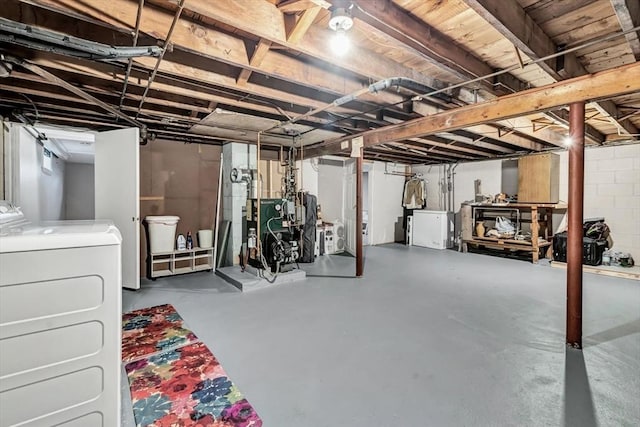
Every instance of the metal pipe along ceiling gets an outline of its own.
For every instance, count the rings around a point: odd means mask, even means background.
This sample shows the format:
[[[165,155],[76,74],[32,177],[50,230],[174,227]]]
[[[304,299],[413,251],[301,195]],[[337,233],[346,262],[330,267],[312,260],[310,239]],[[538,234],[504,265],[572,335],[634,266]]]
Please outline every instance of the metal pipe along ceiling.
[[[133,63],[132,58],[129,58],[125,75],[123,86],[120,97],[119,104],[119,109],[122,109],[123,104],[127,89],[129,79]],[[138,40],[140,27],[142,12],[144,5],[144,0],[139,0],[138,10],[136,20],[134,36],[133,42],[133,46],[136,47]]]
[[[282,127],[315,115],[330,108],[339,106],[355,100],[366,93],[377,93],[393,87],[402,87],[413,91],[419,93],[437,92],[436,90],[417,81],[402,77],[392,77],[377,81],[364,88],[343,96],[326,105],[315,109],[309,112],[286,121],[265,130],[267,132],[276,128]],[[451,97],[438,91],[435,96],[446,102],[451,102]]]
[[[79,38],[54,31],[31,26],[9,20],[4,18],[0,18],[0,41],[1,41],[41,50],[47,50],[71,56],[101,60],[113,60],[145,56],[157,56],[161,54],[161,49],[157,46],[127,47],[118,47]],[[40,43],[32,41],[37,39]]]
[[[170,28],[165,39],[163,48],[159,56],[153,71],[148,81],[148,83],[142,96],[135,118],[137,119],[140,114],[143,105],[148,94],[150,88],[155,78],[158,71],[160,65],[166,52],[170,45],[170,40],[173,32],[183,10],[185,5],[185,0],[180,0],[177,10],[174,17]]]

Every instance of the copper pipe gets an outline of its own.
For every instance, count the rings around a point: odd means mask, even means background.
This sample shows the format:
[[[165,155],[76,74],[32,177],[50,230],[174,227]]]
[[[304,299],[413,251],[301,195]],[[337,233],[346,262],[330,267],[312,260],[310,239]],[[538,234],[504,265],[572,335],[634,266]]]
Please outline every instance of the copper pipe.
[[[363,165],[363,149],[361,146],[356,161],[356,239],[356,277],[360,277],[363,276],[364,263],[363,260],[363,244],[362,231],[363,209],[362,185]]]
[[[583,207],[584,185],[585,103],[580,102],[570,104],[570,126],[569,131],[570,143],[568,151],[569,161],[568,216],[567,259],[567,293],[566,344],[575,348],[582,348],[582,271],[583,249]]]

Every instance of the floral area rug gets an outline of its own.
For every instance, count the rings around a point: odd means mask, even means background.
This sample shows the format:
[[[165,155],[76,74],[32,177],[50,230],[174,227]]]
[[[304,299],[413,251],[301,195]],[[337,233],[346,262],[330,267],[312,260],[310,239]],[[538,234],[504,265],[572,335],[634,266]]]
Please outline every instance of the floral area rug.
[[[123,314],[122,359],[125,363],[160,351],[172,349],[199,340],[194,333],[184,327],[184,321],[171,304],[157,306],[133,311]]]
[[[165,346],[160,350],[150,351],[159,347],[158,342],[167,340],[167,335],[153,327],[153,335],[160,340],[155,343],[144,339],[144,356],[130,356],[126,365],[125,369],[129,380],[134,414],[137,426],[166,427],[261,427],[262,422],[258,415],[229,378],[220,364],[208,348],[183,326],[182,320],[170,305],[166,305],[137,311],[123,315],[123,327],[130,324],[136,318],[142,334],[147,327],[155,324],[152,322],[143,327],[140,319],[145,316],[150,316],[174,331],[177,321],[187,333],[179,336],[188,337],[193,341],[184,340],[181,345]],[[167,322],[161,320],[161,316],[174,320]],[[133,340],[141,335],[133,334],[128,337]],[[134,351],[129,351],[129,355],[138,354]],[[123,337],[123,347],[128,338]]]

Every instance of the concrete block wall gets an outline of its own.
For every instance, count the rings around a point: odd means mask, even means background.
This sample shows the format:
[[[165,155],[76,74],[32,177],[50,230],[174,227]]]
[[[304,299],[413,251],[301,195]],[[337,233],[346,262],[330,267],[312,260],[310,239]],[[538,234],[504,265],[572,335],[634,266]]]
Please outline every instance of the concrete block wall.
[[[223,219],[231,222],[231,231],[227,248],[226,259],[226,265],[235,265],[239,263],[239,259],[238,255],[240,251],[242,243],[242,209],[246,206],[247,194],[247,186],[243,183],[232,183],[230,179],[231,170],[234,168],[243,169],[257,169],[257,146],[239,143],[228,143],[223,146],[223,183],[222,187],[223,191]]]
[[[630,252],[635,260],[640,260],[640,144],[587,148],[585,152],[585,177],[584,218],[603,217],[611,229],[615,251]],[[469,163],[461,163],[455,170],[455,200],[452,211],[458,212],[463,201],[474,199],[473,181],[481,178],[483,194],[498,194],[501,190],[501,159]],[[445,176],[445,165],[415,166],[412,171],[423,173],[428,182],[427,187],[427,209],[436,210],[445,210],[445,205],[442,195],[442,181]],[[559,193],[561,202],[566,202],[568,198],[568,152],[559,150],[560,160],[559,180],[560,184]],[[559,224],[559,218],[554,217],[554,224]]]
[[[640,144],[622,146],[591,148],[586,148],[585,156],[584,218],[605,217],[605,222],[609,225],[614,243],[614,250],[631,253],[635,260],[640,260]],[[561,157],[560,168],[560,199],[567,200],[568,195],[568,152],[560,152]]]

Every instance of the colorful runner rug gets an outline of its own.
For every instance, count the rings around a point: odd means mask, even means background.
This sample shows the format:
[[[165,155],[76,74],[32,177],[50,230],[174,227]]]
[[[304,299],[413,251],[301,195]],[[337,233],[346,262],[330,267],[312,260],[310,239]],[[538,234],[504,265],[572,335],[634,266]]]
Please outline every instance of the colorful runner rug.
[[[125,367],[130,386],[135,420],[138,426],[167,427],[260,427],[263,423],[252,407],[229,378],[215,357],[203,343],[199,341],[193,333],[184,327],[182,319],[170,304],[127,313],[123,317],[123,361],[128,362]],[[143,343],[138,350],[129,340]]]

